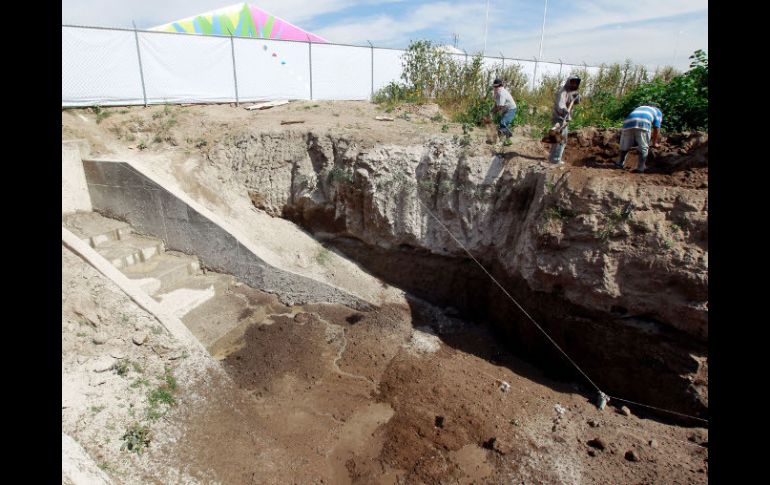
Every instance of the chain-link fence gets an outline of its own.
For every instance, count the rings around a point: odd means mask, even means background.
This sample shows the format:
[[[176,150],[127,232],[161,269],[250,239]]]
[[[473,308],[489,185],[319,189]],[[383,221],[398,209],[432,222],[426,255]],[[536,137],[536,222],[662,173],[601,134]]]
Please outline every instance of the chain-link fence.
[[[379,47],[235,37],[62,25],[62,106],[123,105],[174,103],[244,102],[281,99],[304,100],[368,100],[382,87],[401,78],[403,50]],[[600,68],[593,66],[489,56],[484,58],[484,67],[489,68],[519,64],[533,86],[544,76],[565,74],[573,67],[582,67],[591,72]],[[472,55],[453,55],[462,62],[470,62]]]

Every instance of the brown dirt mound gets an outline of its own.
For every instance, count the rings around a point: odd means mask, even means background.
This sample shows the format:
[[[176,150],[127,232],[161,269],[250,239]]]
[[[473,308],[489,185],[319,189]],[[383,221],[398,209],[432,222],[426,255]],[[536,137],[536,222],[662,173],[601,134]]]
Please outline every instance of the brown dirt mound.
[[[569,134],[567,147],[564,153],[564,160],[568,166],[586,169],[586,174],[594,173],[594,169],[607,169],[606,177],[634,177],[640,183],[691,188],[708,188],[708,133],[698,132],[673,133],[662,136],[658,147],[653,149],[653,154],[648,157],[645,174],[638,174],[630,172],[638,166],[638,154],[633,150],[627,155],[624,169],[620,170],[614,165],[619,156],[620,129],[583,128]]]
[[[659,141],[659,147],[653,149],[653,155],[648,157],[648,172],[669,174],[690,169],[708,167],[708,133],[698,132],[687,132],[683,133],[672,133],[661,137]],[[575,166],[584,166],[595,167],[613,163],[617,161],[619,153],[620,129],[611,129],[585,128],[569,134],[567,147],[565,154],[567,162]],[[626,160],[626,166],[635,167],[637,162],[636,151],[631,151]]]

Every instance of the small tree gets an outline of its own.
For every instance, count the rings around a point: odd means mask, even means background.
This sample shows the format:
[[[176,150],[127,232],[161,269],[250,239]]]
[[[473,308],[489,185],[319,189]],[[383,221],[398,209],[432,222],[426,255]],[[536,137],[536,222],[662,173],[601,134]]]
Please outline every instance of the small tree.
[[[663,126],[666,130],[677,131],[703,129],[708,130],[708,59],[704,51],[698,50],[690,57],[691,61],[690,68],[686,73],[675,76],[667,83],[659,77],[651,82],[640,86],[628,94],[621,102],[615,116],[624,117],[639,105],[653,100],[659,104],[664,115]]]

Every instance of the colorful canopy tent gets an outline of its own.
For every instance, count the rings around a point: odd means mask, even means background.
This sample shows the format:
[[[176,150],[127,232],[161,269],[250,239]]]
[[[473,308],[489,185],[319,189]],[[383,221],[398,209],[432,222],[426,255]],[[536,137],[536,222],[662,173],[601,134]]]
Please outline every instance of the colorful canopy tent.
[[[327,40],[304,30],[251,4],[242,3],[204,13],[151,28],[156,31],[194,33],[209,35],[227,35],[268,39],[285,40],[311,41],[315,43],[327,43]]]

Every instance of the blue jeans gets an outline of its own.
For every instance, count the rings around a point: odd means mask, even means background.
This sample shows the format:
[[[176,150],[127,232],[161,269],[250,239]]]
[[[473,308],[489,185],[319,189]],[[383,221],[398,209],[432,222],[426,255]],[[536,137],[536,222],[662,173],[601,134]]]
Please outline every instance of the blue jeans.
[[[565,148],[567,143],[568,133],[568,124],[565,124],[561,132],[562,140],[561,142],[552,146],[550,154],[550,161],[554,163],[560,163]]]
[[[509,127],[513,120],[516,114],[517,108],[513,108],[506,111],[503,115],[501,119],[499,127],[499,131],[507,137],[511,137],[512,133],[509,128]]]

